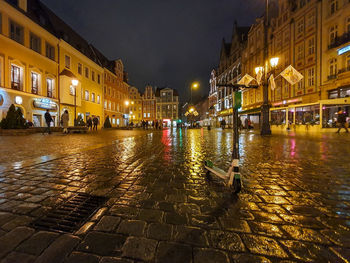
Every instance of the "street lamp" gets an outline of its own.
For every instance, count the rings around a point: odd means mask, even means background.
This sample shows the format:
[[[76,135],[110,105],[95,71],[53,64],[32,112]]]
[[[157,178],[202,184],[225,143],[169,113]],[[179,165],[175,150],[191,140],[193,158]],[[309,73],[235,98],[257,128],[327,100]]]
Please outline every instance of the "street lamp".
[[[274,74],[274,71],[277,66],[279,61],[279,57],[274,57],[270,59],[270,64],[272,71],[273,72],[267,72],[267,66],[264,71],[264,68],[260,66],[255,68],[255,70],[256,74],[260,73],[264,73],[264,78],[262,83],[263,87],[263,104],[261,108],[262,110],[262,120],[261,135],[270,135],[271,133],[269,118],[269,110],[270,106],[268,100],[268,81],[271,75],[271,73]],[[260,85],[260,83],[257,84]]]
[[[198,82],[194,82],[193,84],[192,82],[191,89],[190,88],[191,92],[190,103],[192,103],[192,91],[193,89],[197,89],[199,87],[199,83]]]
[[[72,79],[71,83],[74,89],[74,126],[76,126],[76,120],[77,122],[76,115],[76,104],[77,90],[76,90],[79,83],[80,82],[76,79]]]

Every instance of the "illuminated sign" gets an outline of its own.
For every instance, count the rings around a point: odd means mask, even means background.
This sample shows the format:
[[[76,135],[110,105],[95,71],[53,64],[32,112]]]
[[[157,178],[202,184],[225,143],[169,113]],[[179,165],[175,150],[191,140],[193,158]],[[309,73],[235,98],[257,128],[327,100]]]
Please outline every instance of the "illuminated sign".
[[[19,105],[21,105],[23,102],[23,100],[21,96],[16,96],[15,99],[15,103]]]
[[[57,104],[49,99],[48,99],[42,98],[44,99],[34,99],[33,103],[34,107],[44,109],[53,110],[57,110]]]
[[[284,105],[288,104],[300,102],[302,101],[302,98],[296,98],[298,99],[284,100],[280,102],[274,103],[271,105],[276,106]]]
[[[346,46],[338,50],[338,55],[341,55],[345,53],[350,51],[350,45]]]

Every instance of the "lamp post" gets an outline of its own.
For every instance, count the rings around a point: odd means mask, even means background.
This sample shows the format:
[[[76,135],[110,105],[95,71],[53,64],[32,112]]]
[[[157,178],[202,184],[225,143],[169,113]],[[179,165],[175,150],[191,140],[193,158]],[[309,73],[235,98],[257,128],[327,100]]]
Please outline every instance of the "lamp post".
[[[125,102],[126,110],[123,112],[127,112],[128,115],[126,116],[129,116],[129,105],[130,103],[127,99]],[[126,126],[128,126],[128,120],[127,118],[127,122]]]
[[[191,91],[190,98],[190,102],[192,105],[192,91],[193,89],[197,89],[199,87],[199,83],[195,82],[193,83],[192,83],[190,91]]]
[[[76,91],[79,81],[75,79],[74,78],[71,82],[72,85],[74,89],[74,126],[76,126],[76,120],[77,122],[76,113],[76,106],[77,108],[76,104],[77,90]]]
[[[268,93],[269,77],[270,77],[272,73],[273,75],[276,67],[277,67],[279,59],[278,57],[275,57],[270,59],[270,68],[273,70],[268,72],[268,64],[269,63],[265,62],[265,67],[259,66],[255,68],[255,71],[258,76],[259,72],[263,76],[264,76],[262,80],[263,92],[263,104],[261,108],[262,116],[261,136],[262,135],[271,135],[270,123],[269,118],[269,111],[270,107],[268,99]]]

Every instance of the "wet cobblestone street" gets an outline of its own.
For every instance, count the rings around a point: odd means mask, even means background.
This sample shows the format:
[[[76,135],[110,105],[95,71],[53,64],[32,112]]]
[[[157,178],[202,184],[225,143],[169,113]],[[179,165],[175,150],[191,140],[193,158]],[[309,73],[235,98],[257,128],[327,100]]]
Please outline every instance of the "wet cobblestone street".
[[[280,135],[265,137],[251,133],[243,133],[240,138],[243,190],[236,197],[218,181],[207,181],[202,163],[207,159],[227,170],[231,159],[232,135],[230,131],[212,130],[178,130],[148,131],[138,131],[120,136],[104,136],[103,140],[95,140],[96,145],[82,151],[62,152],[54,157],[22,167],[7,165],[0,174],[0,261],[15,263],[45,262],[94,263],[131,262],[197,263],[216,262],[350,262],[350,137],[344,134],[337,135],[333,134],[308,136]],[[53,208],[64,203],[79,192],[108,197],[108,201],[93,214],[82,227],[73,233],[60,233],[35,229],[32,223]],[[42,155],[47,154],[43,148]]]

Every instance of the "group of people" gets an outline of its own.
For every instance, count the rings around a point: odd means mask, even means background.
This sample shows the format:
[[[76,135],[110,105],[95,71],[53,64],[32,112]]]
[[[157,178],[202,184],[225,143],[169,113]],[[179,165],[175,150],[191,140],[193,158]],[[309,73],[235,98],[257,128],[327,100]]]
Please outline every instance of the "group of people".
[[[145,130],[146,128],[147,130],[149,126],[153,128],[154,129],[162,129],[162,123],[160,122],[157,121],[159,120],[153,121],[152,122],[150,125],[148,121],[142,120],[141,123],[141,127]]]
[[[61,119],[60,123],[63,128],[63,132],[64,134],[68,134],[69,116],[68,110],[65,110],[61,116]],[[93,116],[93,118],[89,117],[87,120],[86,124],[89,130],[91,131],[96,130],[97,132],[97,128],[99,124],[99,120],[97,116]],[[50,110],[47,110],[44,116],[46,124],[47,125],[46,128],[43,133],[46,133],[51,134],[51,123],[54,121],[49,111]]]
[[[245,119],[244,124],[243,126],[242,122],[240,118],[238,118],[238,124],[239,130],[244,129],[253,129],[254,127],[252,126],[252,122],[247,118]],[[225,119],[222,119],[220,123],[220,127],[223,129],[225,129],[226,125],[226,123]]]

